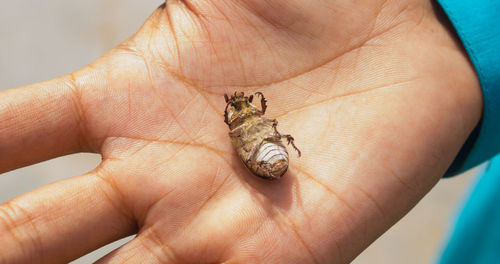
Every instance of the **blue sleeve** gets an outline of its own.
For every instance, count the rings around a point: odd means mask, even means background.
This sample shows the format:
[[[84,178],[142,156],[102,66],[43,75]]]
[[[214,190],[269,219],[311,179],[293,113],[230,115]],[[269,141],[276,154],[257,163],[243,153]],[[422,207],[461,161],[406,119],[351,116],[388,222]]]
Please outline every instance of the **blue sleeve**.
[[[467,201],[459,214],[451,234],[437,263],[442,264],[455,264],[466,263],[481,264],[500,263],[500,207],[498,206],[500,199],[500,193],[498,189],[500,185],[500,155],[493,158],[485,172],[481,177],[470,194]]]
[[[482,119],[466,142],[445,176],[452,176],[465,171],[491,158],[500,152],[500,131],[500,0],[437,0],[453,25],[476,71],[482,89],[484,106]]]

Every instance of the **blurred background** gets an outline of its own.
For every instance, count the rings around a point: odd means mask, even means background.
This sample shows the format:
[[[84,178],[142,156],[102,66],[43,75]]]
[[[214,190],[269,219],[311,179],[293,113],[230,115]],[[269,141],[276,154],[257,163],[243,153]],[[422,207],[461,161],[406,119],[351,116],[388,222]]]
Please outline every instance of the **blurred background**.
[[[0,12],[0,90],[12,88],[49,79],[72,72],[91,62],[133,34],[162,1],[158,0],[88,0],[84,1],[68,0],[19,0],[15,1],[2,1]],[[467,195],[471,185],[475,184],[481,167],[464,174],[450,179],[441,180],[431,192],[408,214],[360,255],[353,263],[359,264],[370,263],[405,263],[410,264],[433,263],[439,253],[451,230],[455,217]],[[90,171],[100,163],[100,155],[84,153],[62,157],[0,175],[0,203],[6,201],[43,185]],[[128,237],[107,246],[80,258],[71,263],[91,263],[133,237]]]

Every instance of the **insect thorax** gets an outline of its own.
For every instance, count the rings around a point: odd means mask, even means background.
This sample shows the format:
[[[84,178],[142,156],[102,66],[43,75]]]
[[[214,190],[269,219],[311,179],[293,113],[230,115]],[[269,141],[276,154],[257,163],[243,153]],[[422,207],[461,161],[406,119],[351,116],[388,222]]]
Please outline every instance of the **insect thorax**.
[[[240,110],[236,110],[233,106],[228,112],[229,118],[230,119],[229,124],[230,128],[233,129],[246,122],[252,121],[254,117],[259,116],[260,116],[260,114],[255,106],[249,104],[249,106],[242,107]]]

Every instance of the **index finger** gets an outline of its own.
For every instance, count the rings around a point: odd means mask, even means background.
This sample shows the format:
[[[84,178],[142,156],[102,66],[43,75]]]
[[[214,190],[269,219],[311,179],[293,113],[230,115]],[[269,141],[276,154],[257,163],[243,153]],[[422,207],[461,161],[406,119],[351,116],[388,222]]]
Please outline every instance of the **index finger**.
[[[79,100],[79,90],[73,74],[56,79],[36,84],[0,92],[0,173],[56,157],[72,153],[89,150],[89,146],[84,139],[84,112]]]

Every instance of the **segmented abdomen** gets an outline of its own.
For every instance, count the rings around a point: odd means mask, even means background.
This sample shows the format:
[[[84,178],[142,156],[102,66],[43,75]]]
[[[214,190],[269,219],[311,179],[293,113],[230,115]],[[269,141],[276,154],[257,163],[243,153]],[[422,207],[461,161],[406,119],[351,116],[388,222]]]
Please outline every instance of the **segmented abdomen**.
[[[255,157],[256,164],[259,164],[259,168],[255,168],[260,172],[259,176],[270,179],[277,179],[281,177],[286,171],[288,167],[288,154],[285,148],[281,142],[264,142],[260,147]]]
[[[262,144],[259,149],[256,156],[256,161],[259,162],[263,161],[272,164],[282,159],[288,161],[288,154],[284,146],[276,144],[275,142],[267,142],[263,144]]]

